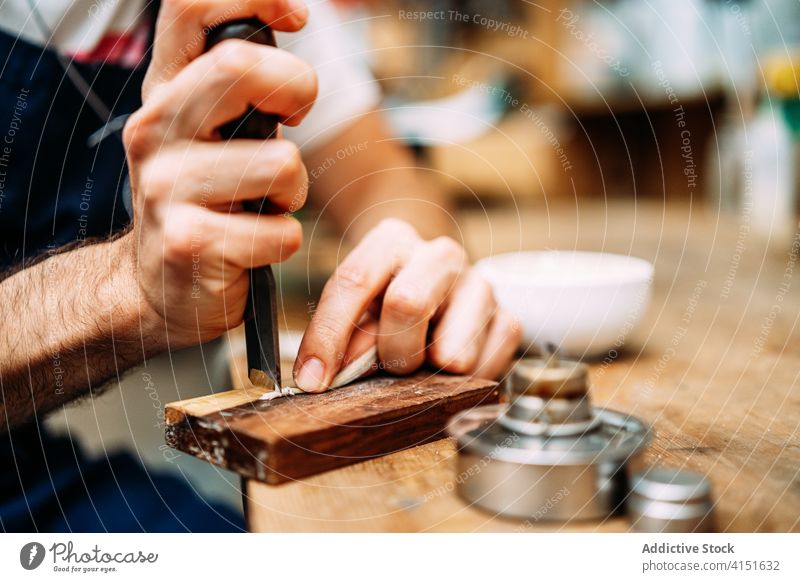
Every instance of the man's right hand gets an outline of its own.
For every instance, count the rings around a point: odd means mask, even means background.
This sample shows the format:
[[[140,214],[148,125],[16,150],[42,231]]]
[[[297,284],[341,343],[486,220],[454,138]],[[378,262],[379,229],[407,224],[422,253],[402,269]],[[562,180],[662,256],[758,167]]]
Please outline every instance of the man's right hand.
[[[204,54],[205,31],[224,22],[255,16],[276,30],[293,31],[302,28],[308,15],[304,6],[292,0],[252,0],[233,3],[223,0],[164,0],[159,15],[152,62],[143,88],[143,106],[127,122],[124,134],[134,205],[133,231],[118,242],[134,262],[144,312],[165,322],[171,346],[189,345],[212,339],[241,323],[249,285],[247,270],[288,259],[299,247],[302,237],[300,223],[287,214],[303,206],[307,191],[307,174],[296,145],[282,139],[221,141],[216,128],[238,118],[251,107],[279,116],[284,124],[297,125],[310,108],[316,96],[316,76],[309,66],[283,50],[244,41],[226,40]],[[287,215],[259,215],[241,212],[242,201],[267,198]]]

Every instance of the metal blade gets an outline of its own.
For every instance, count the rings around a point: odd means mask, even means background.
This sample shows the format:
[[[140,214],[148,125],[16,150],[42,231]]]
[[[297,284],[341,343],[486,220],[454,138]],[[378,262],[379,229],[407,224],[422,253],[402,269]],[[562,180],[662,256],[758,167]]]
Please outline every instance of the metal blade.
[[[249,379],[256,386],[277,389],[281,387],[280,354],[278,336],[277,293],[274,275],[271,266],[250,270],[250,292],[248,298],[245,327]]]

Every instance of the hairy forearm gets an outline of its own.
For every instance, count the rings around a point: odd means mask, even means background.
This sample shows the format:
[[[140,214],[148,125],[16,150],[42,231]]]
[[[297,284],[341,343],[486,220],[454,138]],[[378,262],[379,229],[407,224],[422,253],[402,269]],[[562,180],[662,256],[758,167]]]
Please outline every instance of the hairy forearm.
[[[13,428],[75,398],[97,389],[149,355],[165,349],[158,330],[157,319],[138,298],[131,234],[115,240],[88,245],[65,252],[51,251],[46,258],[9,276],[0,282],[0,318],[4,323],[0,331],[0,396],[0,429]]]
[[[362,236],[384,218],[394,217],[410,222],[425,239],[441,235],[453,235],[456,229],[446,198],[430,173],[417,167],[411,152],[397,140],[392,138],[384,127],[379,113],[372,112],[353,124],[323,148],[306,157],[313,199],[324,204],[324,212],[353,240],[360,240]]]

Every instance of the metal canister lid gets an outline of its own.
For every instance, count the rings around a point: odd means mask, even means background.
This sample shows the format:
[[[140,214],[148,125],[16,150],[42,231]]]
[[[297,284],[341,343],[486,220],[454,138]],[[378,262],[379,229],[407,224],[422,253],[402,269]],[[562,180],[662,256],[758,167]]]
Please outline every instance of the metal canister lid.
[[[451,418],[447,428],[448,434],[457,438],[460,449],[482,457],[486,456],[496,461],[519,465],[560,466],[592,465],[607,462],[623,462],[645,446],[651,438],[649,429],[638,419],[612,410],[599,408],[593,409],[592,413],[597,429],[583,432],[578,435],[557,435],[549,434],[536,436],[510,430],[498,420],[505,414],[509,405],[500,404],[484,406],[460,412]]]
[[[660,467],[654,467],[634,475],[631,486],[632,492],[652,500],[674,502],[691,501],[710,498],[711,488],[709,481],[701,474],[684,469],[676,469]]]
[[[689,470],[658,467],[649,469],[635,475],[631,481],[630,494],[626,504],[629,517],[635,530],[642,532],[706,532],[713,531],[713,524],[711,486],[707,478],[702,475]]]

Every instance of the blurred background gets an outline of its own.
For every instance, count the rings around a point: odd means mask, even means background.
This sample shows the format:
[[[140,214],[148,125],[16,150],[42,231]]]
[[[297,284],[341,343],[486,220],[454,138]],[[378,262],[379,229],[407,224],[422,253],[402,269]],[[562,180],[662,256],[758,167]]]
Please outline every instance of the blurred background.
[[[797,202],[800,183],[800,2],[794,0],[405,0],[335,0],[346,32],[384,90],[383,106],[393,130],[415,152],[417,165],[445,188],[465,244],[473,259],[513,249],[570,248],[638,254],[654,262],[660,287],[690,294],[696,280],[682,281],[676,270],[688,255],[701,254],[707,268],[727,269],[745,246],[785,254],[797,229]],[[163,406],[170,401],[226,389],[230,382],[224,362],[242,356],[242,341],[234,340],[204,358],[204,367],[183,353],[169,358],[170,381],[153,382],[148,372],[132,372],[124,386],[51,419],[51,424],[65,431],[80,432],[97,454],[119,447],[133,448],[148,466],[186,475],[207,497],[239,506],[238,477],[170,450],[163,444]],[[284,297],[284,327],[302,330],[312,311],[318,291],[343,254],[340,235],[327,228],[325,215],[303,210],[309,244],[279,271]],[[719,223],[731,222],[720,265],[709,259]],[[645,325],[633,344],[653,351]],[[703,216],[699,233],[688,235],[689,216]],[[730,293],[750,293],[748,288],[731,288]],[[654,298],[658,306],[666,303],[666,295]]]
[[[458,0],[357,2],[337,1],[352,36],[358,39],[382,88],[395,132],[419,151],[419,163],[436,171],[459,204],[528,204],[544,198],[601,197],[631,200],[642,198],[703,200],[733,213],[749,205],[754,230],[788,240],[794,229],[798,182],[797,143],[800,121],[797,72],[800,61],[800,4],[795,0],[587,0],[497,1]]]

